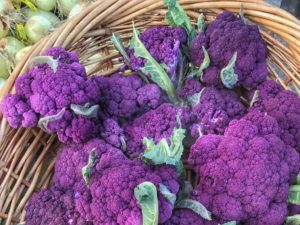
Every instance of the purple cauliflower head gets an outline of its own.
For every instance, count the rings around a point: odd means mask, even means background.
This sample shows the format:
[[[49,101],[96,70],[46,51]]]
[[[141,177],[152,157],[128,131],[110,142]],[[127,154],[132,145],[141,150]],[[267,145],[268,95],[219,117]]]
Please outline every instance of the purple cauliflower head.
[[[21,95],[17,94],[10,94],[4,97],[1,105],[2,107],[2,111],[4,116],[7,120],[11,127],[16,128],[17,128],[21,125],[26,128],[36,126],[38,122],[38,115],[31,109],[30,105],[26,99]]]
[[[224,11],[212,22],[204,32],[198,34],[192,41],[190,47],[190,55],[191,61],[194,65],[199,67],[203,61],[204,57],[204,53],[202,50],[202,46],[204,46],[208,53],[210,58],[210,67],[203,72],[202,81],[208,85],[218,85],[220,82],[220,71],[225,68],[236,51],[237,57],[234,68],[234,71],[238,78],[237,85],[241,85],[250,88],[254,88],[266,79],[268,72],[266,64],[267,48],[262,38],[256,25],[247,25],[240,19],[232,13],[227,11]]]
[[[151,110],[130,122],[124,125],[124,131],[126,139],[126,148],[124,152],[129,158],[135,158],[140,156],[144,152],[143,137],[152,138],[157,143],[164,138],[168,138],[172,135],[174,128],[178,126],[177,120],[176,118],[177,114],[182,117],[186,114],[185,109],[171,105],[172,104],[165,103],[158,107],[157,109]]]
[[[147,84],[139,77],[135,74],[127,76],[123,75],[119,73],[117,73],[109,77],[105,76],[94,76],[94,84],[95,82],[101,94],[101,100],[100,102],[107,114],[113,117],[124,118],[128,118],[134,116],[143,112],[147,110],[156,108],[161,104],[162,100],[162,93],[158,86],[154,84]]]
[[[283,90],[281,86],[274,81],[269,80],[261,84],[258,88],[258,98],[254,105],[248,110],[251,112],[259,111],[275,118],[279,125],[281,129],[280,136],[285,143],[295,148],[300,148],[300,100],[299,96],[295,93],[287,90]]]
[[[173,204],[166,199],[159,191],[159,184],[164,184],[174,195],[179,191],[179,185],[176,170],[174,167],[164,165],[162,169],[160,166],[149,166],[140,160],[128,160],[121,152],[113,151],[108,151],[102,155],[95,167],[95,172],[91,177],[91,183],[90,188],[92,197],[92,201],[90,207],[94,218],[94,224],[122,224],[127,225],[131,224],[142,225],[142,215],[141,208],[136,199],[134,193],[134,188],[138,185],[146,181],[153,183],[157,188],[159,207],[159,223],[162,223],[166,221],[172,216]]]
[[[91,213],[90,206],[91,201],[92,197],[90,191],[83,178],[82,172],[82,168],[88,164],[89,155],[93,149],[99,157],[107,151],[114,151],[118,152],[119,150],[112,147],[111,145],[100,139],[93,139],[88,142],[84,144],[75,144],[68,146],[64,146],[60,151],[57,157],[55,166],[55,170],[53,179],[55,187],[65,191],[70,190],[74,192],[74,203],[78,212],[80,213],[81,217],[85,218],[89,221],[93,221],[93,217]]]
[[[31,225],[41,225],[39,224],[56,225],[58,224],[63,225],[91,225],[91,223],[82,218],[77,210],[76,210],[74,202],[74,196],[72,191],[62,191],[55,187],[41,191],[38,193],[34,193],[30,199],[28,204],[26,208],[26,224]]]
[[[123,149],[125,144],[125,136],[124,131],[122,127],[121,128],[119,124],[116,120],[109,118],[105,120],[104,119],[101,129],[100,134],[101,138],[114,147],[119,149]]]
[[[189,120],[191,135],[195,138],[202,134],[223,134],[226,128],[231,120],[240,118],[245,113],[246,109],[242,103],[237,93],[233,91],[225,89],[218,89],[214,87],[202,87],[199,81],[195,79],[187,79],[181,91],[180,95],[189,102],[192,104],[191,109],[189,113]]]
[[[12,127],[16,128],[21,125],[24,127],[33,127],[38,124],[41,128],[48,132],[57,133],[60,140],[65,143],[75,142],[76,143],[85,142],[96,135],[98,118],[90,118],[89,116],[74,112],[72,105],[84,107],[88,105],[95,105],[99,100],[99,92],[96,85],[92,81],[87,79],[85,68],[79,62],[79,60],[75,53],[66,51],[65,49],[58,47],[54,47],[47,50],[42,57],[37,57],[28,72],[22,75],[17,79],[15,84],[16,94],[7,96],[2,103],[3,112],[9,123]],[[61,116],[57,116],[60,112]],[[48,121],[50,128],[48,128]]]
[[[120,151],[112,147],[111,145],[100,139],[95,138],[91,140],[84,144],[75,144],[63,147],[58,154],[55,166],[55,170],[53,180],[55,185],[61,189],[67,190],[72,188],[77,182],[83,181],[81,170],[83,166],[85,166],[88,162],[89,155],[91,150],[95,149],[97,155],[101,156],[105,151],[111,150]]]
[[[146,48],[155,60],[161,64],[165,64],[167,68],[167,71],[171,79],[174,80],[176,75],[177,66],[179,61],[180,47],[181,45],[186,43],[187,39],[187,35],[185,30],[181,28],[177,27],[159,26],[152,26],[141,33],[139,37],[142,42]],[[128,48],[127,52],[130,58],[131,66],[133,70],[137,71],[144,66],[145,62],[143,58],[138,57],[138,58],[134,56],[134,50]]]
[[[289,186],[294,180],[300,169],[300,162],[298,153],[292,148],[284,144],[278,135],[280,129],[275,119],[269,116],[259,113],[247,114],[243,119],[231,121],[223,136],[211,134],[198,138],[196,142],[191,148],[189,158],[189,162],[195,171],[200,177],[200,181],[193,193],[193,197],[205,205],[212,213],[215,218],[221,223],[228,221],[238,221],[248,225],[253,224],[261,225],[266,224],[271,220],[272,225],[281,225],[284,221],[287,210],[287,205],[286,201],[289,193]]]

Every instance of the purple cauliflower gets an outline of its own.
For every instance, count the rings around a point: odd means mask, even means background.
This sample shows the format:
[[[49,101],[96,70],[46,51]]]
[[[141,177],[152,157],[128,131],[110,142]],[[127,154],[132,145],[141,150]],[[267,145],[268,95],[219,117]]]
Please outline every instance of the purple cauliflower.
[[[54,47],[47,50],[42,57],[37,57],[33,63],[29,71],[18,78],[15,85],[16,90],[16,94],[7,96],[2,103],[2,109],[4,116],[12,127],[17,128],[18,126],[29,127],[39,126],[46,131],[52,133],[57,133],[60,141],[64,143],[76,143],[85,142],[96,135],[98,119],[94,114],[93,118],[88,115],[75,112],[73,108],[75,106],[84,108],[93,107],[92,105],[96,105],[99,100],[99,92],[96,85],[92,81],[87,79],[84,67],[79,62],[79,60],[75,53],[69,52],[59,47]]]
[[[82,168],[87,165],[90,153],[94,149],[98,156],[100,156],[107,151],[114,151],[118,152],[118,149],[114,149],[111,145],[100,139],[93,139],[88,142],[84,144],[80,144],[68,146],[63,147],[58,154],[55,166],[55,170],[53,180],[55,186],[62,190],[72,190],[74,193],[74,200],[76,208],[82,217],[89,221],[93,221],[93,217],[91,213],[90,206],[91,201],[92,197],[90,191],[83,178],[82,173]]]
[[[162,195],[159,191],[159,184],[165,184],[171,193],[176,194],[179,189],[179,185],[176,170],[175,168],[167,165],[155,166],[149,166],[140,160],[129,160],[119,151],[108,151],[100,157],[95,169],[96,172],[91,176],[91,183],[90,187],[92,198],[92,202],[90,206],[94,219],[94,224],[115,224],[130,225],[128,224],[142,225],[142,216],[141,207],[138,203],[134,194],[134,190],[136,186],[146,181],[152,183],[156,186],[158,195],[159,223],[162,223],[166,221],[172,216],[173,204]]]
[[[105,120],[104,119],[101,129],[100,134],[101,138],[114,147],[119,149],[123,149],[125,144],[125,136],[124,131],[122,127],[121,128],[119,124],[116,120],[109,118]]]
[[[189,113],[189,118],[190,130],[192,137],[197,138],[201,134],[223,134],[226,128],[231,120],[240,118],[245,113],[246,109],[242,103],[238,95],[233,91],[225,89],[218,89],[214,87],[202,87],[199,81],[195,79],[187,79],[179,95],[192,104],[191,109]]]
[[[105,111],[109,115],[113,117],[124,118],[128,118],[134,116],[147,110],[156,108],[161,104],[162,100],[162,93],[160,89],[157,85],[153,84],[147,84],[140,78],[135,74],[127,76],[123,75],[119,73],[117,73],[109,77],[105,76],[94,76],[94,82],[98,87],[98,89],[101,95],[101,99],[100,103],[103,107]]]
[[[61,189],[67,190],[72,188],[76,183],[83,181],[81,172],[81,168],[86,165],[88,161],[89,154],[93,148],[99,156],[105,152],[110,149],[117,151],[119,150],[113,148],[109,143],[108,145],[105,141],[95,138],[84,144],[75,144],[68,146],[63,147],[60,151],[57,157],[55,167],[55,171],[53,179],[55,185]]]
[[[159,26],[152,26],[141,33],[139,37],[142,42],[146,48],[152,56],[157,62],[161,64],[165,64],[167,68],[167,72],[172,80],[175,81],[176,77],[176,73],[177,67],[179,61],[180,47],[187,42],[187,36],[186,31],[182,28],[177,27]],[[133,70],[138,71],[142,67],[143,67],[145,63],[145,59],[138,57],[138,58],[134,56],[134,50],[129,48],[128,47],[127,52],[130,58],[130,63]]]
[[[214,218],[221,223],[228,221],[234,221],[241,222],[246,225],[263,225],[267,224],[278,225],[282,225],[287,214],[287,199],[289,191],[289,185],[293,183],[300,169],[300,161],[298,153],[294,149],[289,146],[285,145],[279,137],[280,131],[278,124],[274,118],[258,112],[248,114],[240,120],[233,120],[226,129],[223,136],[211,134],[198,138],[196,142],[191,148],[188,161],[195,171],[200,177],[200,181],[193,193],[193,197],[207,207],[212,213]]]
[[[202,84],[196,79],[194,78],[189,78],[185,80],[184,84],[180,90],[179,93],[179,97],[186,100],[189,97],[195,94],[200,92],[203,88]]]
[[[259,111],[265,113],[270,116],[274,117],[277,121],[281,129],[281,133],[280,136],[285,143],[295,148],[300,148],[300,99],[296,93],[287,90],[283,90],[281,86],[274,81],[268,80],[261,84],[258,88],[258,98],[256,102],[254,100],[254,105],[248,110],[251,112]]]
[[[225,78],[225,87],[240,85],[250,88],[254,88],[266,79],[268,72],[266,64],[267,48],[262,38],[256,25],[247,25],[240,19],[232,13],[227,11],[224,11],[212,22],[204,32],[198,34],[192,41],[190,47],[190,57],[193,64],[199,68],[202,63],[205,56],[201,46],[204,46],[208,53],[210,58],[210,67],[205,70],[201,80],[208,85],[219,85],[221,81],[220,71],[225,68],[236,52],[237,54],[237,58],[234,67],[234,72],[237,76]]]
[[[72,191],[62,191],[55,187],[49,189],[43,190],[38,193],[34,193],[30,199],[28,204],[26,208],[26,225],[38,225],[42,224],[53,225],[91,225],[91,223],[82,218],[77,210],[75,209],[74,198]]]
[[[167,103],[160,105],[157,109],[149,111],[132,121],[124,125],[124,131],[126,139],[126,148],[124,152],[129,158],[135,158],[140,156],[144,152],[143,137],[152,138],[157,143],[164,138],[168,138],[172,135],[174,128],[178,126],[176,117],[178,113],[182,119],[186,113],[184,108],[177,107]]]
[[[7,120],[11,127],[16,128],[17,128],[21,125],[26,128],[36,126],[38,122],[38,115],[33,111],[28,103],[27,99],[22,96],[23,95],[15,94],[10,94],[4,97],[2,104],[2,111],[4,116]]]

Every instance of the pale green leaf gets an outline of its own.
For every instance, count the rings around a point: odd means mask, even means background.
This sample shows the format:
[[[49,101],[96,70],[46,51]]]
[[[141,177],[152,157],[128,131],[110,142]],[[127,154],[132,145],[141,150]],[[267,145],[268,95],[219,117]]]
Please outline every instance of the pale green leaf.
[[[210,63],[210,58],[208,53],[204,46],[202,46],[202,50],[204,54],[204,58],[202,63],[201,64],[199,68],[195,68],[189,72],[188,77],[200,77],[201,81],[202,79],[203,71],[207,68],[209,67]]]
[[[77,115],[79,115],[88,118],[98,118],[98,112],[100,108],[100,106],[98,105],[94,105],[92,106],[88,103],[86,103],[86,104],[82,106],[82,105],[71,104],[70,109]]]
[[[300,185],[294,185],[290,186],[289,194],[288,198],[288,202],[293,204],[300,205]]]
[[[64,114],[66,109],[64,108],[56,114],[54,115],[46,116],[42,118],[40,118],[38,122],[38,125],[43,131],[48,132],[49,132],[48,126],[49,122],[53,122],[59,120],[63,117]]]
[[[163,0],[163,2],[168,8],[168,10],[165,17],[166,21],[172,26],[177,26],[185,28],[188,34],[188,43],[190,43],[192,39],[196,36],[196,31],[191,22],[189,18],[184,10],[179,4],[176,0]]]
[[[179,128],[175,128],[171,137],[170,138],[170,144],[168,144],[168,142],[165,138],[161,139],[159,143],[157,144],[156,145],[153,139],[149,139],[145,137],[143,140],[143,142],[146,148],[141,158],[145,161],[154,163],[155,165],[164,164],[172,165],[176,167],[178,174],[182,174],[183,170],[183,165],[181,159],[182,154],[184,149],[183,142],[184,137],[185,139],[185,129]]]
[[[173,205],[175,204],[176,199],[176,195],[171,192],[168,188],[168,187],[161,183],[159,185],[159,190],[162,195]]]
[[[126,51],[125,50],[123,43],[120,36],[116,33],[113,33],[111,39],[115,47],[120,53],[124,58],[127,65],[130,65],[130,59]]]
[[[158,218],[159,214],[158,209],[158,205],[157,190],[154,184],[150,182],[146,181],[138,185],[134,188],[134,193],[135,197],[140,205],[142,209],[142,220],[143,220],[142,224],[145,225],[157,225],[158,223]]]
[[[153,82],[154,82],[163,90],[168,94],[169,98],[172,102],[178,102],[178,100],[177,95],[172,82],[169,77],[167,73],[159,63],[153,58],[139,38],[139,34],[138,30],[134,28],[133,31],[133,37],[131,41],[130,48],[134,49],[134,53],[135,57],[141,57],[147,60],[146,61],[145,65],[141,68],[142,73],[149,77]]]
[[[184,200],[177,201],[175,207],[176,208],[185,209],[189,209],[191,210],[203,218],[207,220],[212,220],[211,216],[211,212],[208,211],[200,202],[190,199],[182,199]]]
[[[221,71],[221,79],[224,86],[230,89],[231,89],[234,87],[238,80],[238,76],[235,72],[234,69],[237,58],[237,52],[235,52],[229,62],[226,67],[224,67]]]
[[[83,178],[87,186],[89,187],[90,183],[90,178],[92,170],[92,168],[96,165],[99,160],[99,158],[97,154],[95,149],[92,149],[89,155],[89,157],[88,162],[86,166],[82,167],[82,170],[81,170]]]
[[[255,91],[252,98],[250,103],[250,107],[251,107],[258,101],[259,97],[259,92],[260,91],[256,90]]]
[[[58,66],[58,60],[55,59],[51,56],[37,56],[33,58],[29,61],[29,66],[30,68],[38,65],[44,64],[48,64],[51,69],[52,69],[54,73],[56,73]]]
[[[197,22],[198,32],[203,32],[204,30],[204,26],[205,28],[204,23],[204,15],[205,14],[201,13],[198,18]]]
[[[296,215],[286,217],[286,225],[299,225],[300,223],[300,214],[296,214]]]
[[[221,225],[237,225],[237,222],[235,221],[229,221],[231,222],[227,222]]]
[[[201,99],[201,97],[203,93],[206,88],[207,87],[205,87],[201,89],[201,91],[192,95],[187,98],[188,103],[192,106],[198,105],[200,103]]]

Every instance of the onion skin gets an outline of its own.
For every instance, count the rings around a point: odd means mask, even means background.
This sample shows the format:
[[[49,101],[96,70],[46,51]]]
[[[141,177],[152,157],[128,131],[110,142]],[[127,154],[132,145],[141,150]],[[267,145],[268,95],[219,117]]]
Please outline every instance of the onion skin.
[[[37,7],[42,10],[46,11],[50,11],[54,10],[56,5],[56,1],[54,0],[35,0],[34,2]]]

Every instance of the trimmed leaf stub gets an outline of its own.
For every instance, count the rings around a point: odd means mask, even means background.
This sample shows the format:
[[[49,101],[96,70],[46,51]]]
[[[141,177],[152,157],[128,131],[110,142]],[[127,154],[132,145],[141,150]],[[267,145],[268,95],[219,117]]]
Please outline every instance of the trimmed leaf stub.
[[[157,190],[154,184],[150,182],[146,181],[138,185],[134,188],[134,193],[135,197],[140,205],[142,209],[142,220],[143,220],[142,224],[145,225],[157,225],[158,223],[158,218],[159,214],[158,209],[158,203]]]
[[[211,212],[208,211],[200,202],[190,199],[185,199],[176,202],[175,208],[188,209],[192,210],[194,212],[203,218],[207,220],[212,220],[211,216]]]
[[[47,116],[39,119],[38,124],[39,127],[44,131],[48,133],[50,133],[49,128],[48,130],[48,126],[49,122],[53,122],[59,120],[63,117],[64,114],[66,109],[64,108],[62,109],[61,110],[61,111],[54,115]]]
[[[300,223],[300,214],[296,214],[296,215],[286,217],[286,223],[284,224],[289,225],[299,225]]]
[[[81,170],[83,178],[87,186],[89,187],[90,183],[90,178],[92,170],[92,168],[96,165],[99,160],[99,158],[97,154],[96,155],[96,150],[94,149],[92,149],[89,155],[88,164],[86,166],[82,167],[82,172]]]
[[[198,18],[197,21],[198,32],[203,32],[204,30],[204,26],[205,28],[204,23],[204,15],[205,14],[201,13]]]
[[[30,68],[36,66],[43,64],[48,64],[49,66],[53,71],[55,73],[57,72],[58,64],[58,60],[55,59],[51,56],[39,56],[32,58],[29,62],[29,66]]]
[[[251,107],[258,101],[259,97],[259,92],[257,89],[254,93],[250,103],[250,107]]]
[[[124,136],[120,137],[120,141],[121,145],[120,149],[124,152],[126,151],[127,145],[124,137],[122,137]]]
[[[231,222],[227,222],[221,225],[237,225],[237,222],[235,221],[229,221]]]
[[[98,118],[98,112],[100,108],[100,106],[99,105],[95,105],[91,106],[89,105],[91,104],[87,103],[86,104],[82,106],[82,105],[71,104],[70,109],[77,115],[79,115],[88,118]]]
[[[203,71],[207,68],[209,67],[210,63],[210,58],[208,53],[204,46],[202,46],[202,50],[204,54],[204,58],[202,63],[201,64],[199,68],[195,68],[191,71],[189,72],[188,77],[200,77],[201,82],[202,81]]]
[[[237,61],[237,52],[235,52],[229,62],[226,67],[224,67],[221,71],[221,79],[224,86],[230,89],[234,88],[234,87],[238,81],[238,76],[235,72],[234,70],[236,59]]]
[[[189,18],[184,10],[179,4],[176,0],[163,0],[164,5],[168,7],[168,10],[165,17],[166,21],[172,26],[177,26],[182,27],[187,31],[188,35],[188,43],[190,43],[192,39],[196,36],[196,31],[191,22]]]
[[[290,186],[290,189],[288,197],[288,202],[296,205],[300,205],[300,185],[294,185]]]
[[[131,49],[134,49],[134,56],[137,57],[141,57],[145,59],[146,59],[146,63],[140,69],[143,74],[147,76],[163,90],[168,94],[169,99],[173,102],[178,102],[178,100],[176,92],[172,82],[169,77],[167,73],[161,65],[153,58],[139,38],[139,32],[138,30],[134,28],[133,31],[133,35],[130,46]]]
[[[198,105],[200,102],[201,101],[201,97],[203,93],[206,88],[205,86],[204,88],[202,88],[200,92],[193,94],[193,95],[188,97],[187,99],[188,103],[192,106]]]
[[[130,59],[127,53],[126,52],[121,38],[117,33],[113,33],[111,39],[115,47],[124,58],[125,61],[127,65],[130,65]]]
[[[159,190],[162,195],[173,205],[175,204],[176,200],[176,195],[171,192],[168,188],[168,187],[161,183],[159,185]]]

